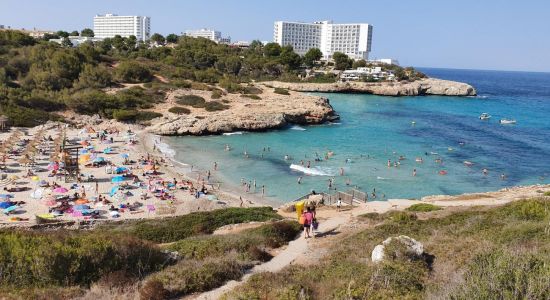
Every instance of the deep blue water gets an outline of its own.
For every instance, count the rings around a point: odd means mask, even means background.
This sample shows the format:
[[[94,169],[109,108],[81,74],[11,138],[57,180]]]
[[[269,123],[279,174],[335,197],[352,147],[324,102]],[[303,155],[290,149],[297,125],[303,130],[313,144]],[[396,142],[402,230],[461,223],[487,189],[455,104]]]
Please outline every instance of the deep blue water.
[[[265,185],[269,197],[276,201],[287,202],[312,190],[327,191],[329,178],[333,178],[338,189],[347,189],[346,183],[367,191],[376,188],[379,199],[382,194],[387,198],[415,198],[435,194],[453,194],[494,190],[509,186],[550,182],[550,73],[538,73],[437,69],[421,69],[431,77],[467,82],[477,89],[479,97],[390,97],[350,94],[319,94],[328,98],[341,117],[340,123],[306,127],[304,131],[297,127],[263,133],[246,133],[241,135],[197,137],[175,137],[167,140],[176,153],[175,159],[211,170],[213,160],[218,162],[220,169],[213,176],[225,185],[238,186],[242,180],[251,181],[255,179],[258,187]],[[323,175],[310,176],[289,166],[297,163],[311,161],[311,172]],[[517,125],[500,125],[497,121],[502,118],[517,119]],[[478,117],[484,111],[494,116],[488,121],[481,121]],[[387,161],[397,162],[400,156],[405,156],[398,167],[387,167]],[[329,150],[335,153],[328,161],[323,159]],[[233,151],[223,151],[226,144],[232,145]],[[470,161],[475,164],[470,167],[464,166],[463,161]],[[482,168],[488,168],[488,175],[482,175]],[[320,162],[313,161],[317,155],[324,160]],[[285,160],[284,155],[292,156],[293,161]],[[339,176],[340,168],[344,168],[344,176]],[[413,169],[417,170],[417,176],[412,176]],[[421,156],[423,163],[415,161]],[[296,181],[303,176],[301,184]],[[439,175],[444,170],[448,175]],[[246,151],[249,157],[242,155]]]

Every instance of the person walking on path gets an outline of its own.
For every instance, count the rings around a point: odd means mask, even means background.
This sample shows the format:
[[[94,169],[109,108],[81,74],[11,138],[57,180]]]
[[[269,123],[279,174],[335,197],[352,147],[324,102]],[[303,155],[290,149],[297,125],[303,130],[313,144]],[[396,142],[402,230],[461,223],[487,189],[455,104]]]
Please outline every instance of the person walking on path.
[[[306,212],[303,213],[303,219],[304,225],[303,223],[305,239],[306,238],[310,238],[311,227],[313,220],[313,214],[310,207],[308,207],[306,211]]]

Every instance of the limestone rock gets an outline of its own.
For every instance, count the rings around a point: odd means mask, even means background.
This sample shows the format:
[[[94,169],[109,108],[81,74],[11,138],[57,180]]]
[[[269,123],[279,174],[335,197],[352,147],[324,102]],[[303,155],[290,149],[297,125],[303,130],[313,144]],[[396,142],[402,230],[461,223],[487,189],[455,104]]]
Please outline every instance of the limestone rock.
[[[408,96],[431,95],[456,96],[475,96],[477,92],[471,85],[464,83],[433,78],[427,78],[410,82],[340,82],[327,84],[317,83],[293,83],[273,81],[274,82],[266,82],[265,85],[303,92],[345,92],[362,93],[389,96]]]
[[[424,253],[424,249],[423,244],[407,236],[402,235],[397,237],[391,237],[382,242],[382,244],[377,245],[373,250],[371,256],[371,260],[376,263],[383,261],[386,257],[386,246],[393,242],[397,242],[404,246],[407,253],[420,257]]]

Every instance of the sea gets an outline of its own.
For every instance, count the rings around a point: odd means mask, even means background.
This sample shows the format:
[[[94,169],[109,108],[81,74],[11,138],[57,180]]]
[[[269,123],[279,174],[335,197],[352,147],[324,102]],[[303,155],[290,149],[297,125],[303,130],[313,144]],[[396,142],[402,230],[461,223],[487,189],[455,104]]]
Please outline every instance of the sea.
[[[358,94],[324,93],[314,95],[327,97],[341,118],[338,122],[311,126],[289,126],[283,129],[257,133],[239,132],[234,134],[197,137],[167,137],[162,139],[166,149],[175,160],[193,166],[194,170],[212,170],[211,181],[217,182],[224,188],[244,193],[254,197],[261,197],[262,185],[269,201],[283,204],[313,191],[320,192],[355,189],[377,194],[376,200],[393,199],[416,199],[430,195],[450,195],[498,190],[510,186],[550,183],[550,73],[515,72],[421,68],[427,76],[469,83],[477,89],[478,97],[423,96],[419,97],[392,97]],[[516,120],[516,124],[503,125],[498,121],[505,118]],[[483,112],[493,116],[488,120],[479,120]],[[243,183],[251,183],[251,190],[247,193]],[[214,161],[219,169],[213,172]]]

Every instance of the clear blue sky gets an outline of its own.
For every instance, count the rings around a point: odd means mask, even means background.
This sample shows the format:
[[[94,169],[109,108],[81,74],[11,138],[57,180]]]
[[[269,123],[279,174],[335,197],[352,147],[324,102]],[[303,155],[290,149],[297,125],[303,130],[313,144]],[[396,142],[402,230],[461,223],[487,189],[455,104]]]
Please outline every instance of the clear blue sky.
[[[74,30],[92,26],[93,16],[98,13],[115,13],[121,15],[145,15],[151,17],[152,31],[164,34],[181,32],[187,29],[208,27],[216,29],[236,40],[272,40],[273,22],[277,20],[307,21],[322,20],[332,20],[336,22],[366,22],[374,25],[373,45],[371,57],[382,58],[390,57],[399,59],[401,64],[416,66],[505,70],[550,71],[550,0],[513,1],[509,0],[466,0],[456,1],[434,0],[395,0],[391,1],[351,0],[277,0],[273,1],[261,0],[183,0],[179,1],[107,0],[62,0],[58,1],[38,0],[0,0],[0,24],[14,27]]]

